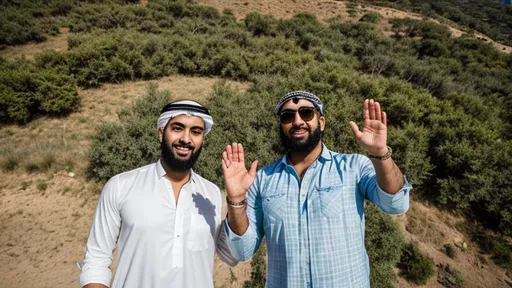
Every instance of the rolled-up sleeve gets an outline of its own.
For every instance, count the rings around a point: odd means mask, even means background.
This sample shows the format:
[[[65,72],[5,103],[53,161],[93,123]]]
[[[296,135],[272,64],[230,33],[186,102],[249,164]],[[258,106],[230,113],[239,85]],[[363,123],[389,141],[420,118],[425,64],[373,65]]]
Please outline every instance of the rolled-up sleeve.
[[[403,178],[404,184],[402,188],[394,194],[387,193],[379,187],[374,167],[370,160],[366,157],[360,155],[359,159],[361,164],[360,169],[359,189],[364,193],[365,198],[369,200],[379,207],[385,213],[393,215],[403,214],[409,209],[409,194],[412,189],[412,185],[408,182],[406,177],[404,175]]]
[[[112,261],[112,252],[116,245],[117,239],[120,231],[121,219],[118,207],[117,194],[117,178],[111,178],[105,185],[101,194],[93,219],[88,240],[85,249],[85,257],[81,265],[81,270],[79,282],[81,287],[91,283],[97,283],[110,286],[112,275],[110,268]]]
[[[412,188],[412,184],[411,186],[404,175],[403,177],[404,185],[398,192],[394,194],[390,194],[386,192],[379,187],[378,182],[376,185],[377,194],[373,201],[382,211],[388,214],[397,215],[405,213],[409,207],[409,195]]]

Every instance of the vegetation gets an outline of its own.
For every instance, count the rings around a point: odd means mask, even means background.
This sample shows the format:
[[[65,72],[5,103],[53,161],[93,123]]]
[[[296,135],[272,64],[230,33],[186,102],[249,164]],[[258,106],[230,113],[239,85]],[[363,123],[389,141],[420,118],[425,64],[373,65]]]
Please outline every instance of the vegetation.
[[[276,19],[272,16],[252,13],[240,22],[233,15],[186,1],[154,0],[144,6],[129,4],[136,1],[96,1],[76,2],[4,1],[0,6],[8,17],[0,21],[11,21],[0,28],[0,45],[13,45],[44,38],[49,29],[37,31],[38,23],[52,19],[57,27],[68,26],[73,33],[69,40],[69,50],[64,52],[49,51],[37,55],[34,61],[19,59],[12,61],[0,59],[0,123],[25,123],[41,115],[64,115],[76,110],[80,104],[77,87],[86,88],[136,79],[153,79],[172,74],[214,76],[253,82],[252,88],[245,93],[237,93],[224,86],[216,87],[206,105],[211,111],[216,123],[197,166],[198,172],[219,185],[223,184],[218,158],[225,144],[235,141],[245,143],[248,160],[259,159],[262,166],[280,156],[277,126],[272,111],[277,99],[291,89],[309,90],[321,97],[325,104],[327,125],[324,141],[330,149],[341,152],[362,153],[354,140],[348,124],[350,120],[360,120],[360,108],[363,98],[373,98],[381,102],[389,116],[389,143],[396,152],[394,158],[415,187],[415,193],[441,207],[460,211],[504,235],[512,236],[512,96],[512,56],[500,53],[489,44],[466,37],[452,38],[446,27],[425,21],[406,19],[391,19],[393,37],[386,37],[375,27],[378,17],[370,13],[357,23],[345,23],[333,18],[325,25],[310,14],[299,14],[289,19]],[[155,124],[160,110],[169,99],[169,94],[153,89],[129,111],[119,111],[120,124],[104,124],[97,130],[89,155],[89,177],[104,181],[115,174],[157,160],[158,152]],[[397,253],[371,256],[384,262],[371,261],[377,277],[387,278]],[[495,245],[496,261],[507,261],[510,250]],[[27,172],[46,168],[54,162],[48,158],[45,163],[26,165]],[[1,162],[4,171],[15,170],[19,162],[10,160]],[[414,8],[416,1],[398,1],[393,4]],[[422,2],[434,10],[435,2]],[[499,33],[510,35],[503,25]],[[380,218],[368,210],[374,222]],[[387,224],[374,224],[381,229]],[[375,232],[366,231],[370,238]]]
[[[444,251],[447,256],[453,259],[455,259],[457,255],[457,251],[455,246],[451,244],[446,244],[442,247],[444,247]]]
[[[244,288],[265,288],[266,278],[266,247],[265,242],[262,242],[260,247],[257,251],[252,258],[251,263],[251,279],[244,282]]]
[[[408,281],[415,284],[420,285],[425,285],[430,277],[434,276],[434,268],[435,266],[433,260],[426,256],[422,255],[416,243],[410,242],[404,246],[398,267],[401,269],[400,274]]]
[[[445,265],[441,264],[439,265],[438,266],[438,282],[442,284],[444,286],[442,287],[453,288],[461,288],[465,287],[465,284],[464,279],[459,271],[455,269],[448,264]]]
[[[399,9],[413,11],[429,17],[443,21],[450,20],[471,31],[477,31],[489,36],[495,40],[504,43],[508,45],[512,45],[512,7],[509,5],[501,5],[499,1],[489,0],[472,1],[456,0],[370,0],[366,0],[365,2],[379,5],[390,6]]]
[[[25,123],[32,118],[41,114],[52,115],[64,115],[78,108],[80,103],[74,78],[61,72],[51,70],[41,69],[35,65],[23,59],[20,59],[11,63],[5,62],[0,62],[0,123],[13,122]]]
[[[380,212],[376,206],[369,203],[366,207],[366,224],[365,243],[370,262],[370,279],[371,287],[382,288],[391,288],[396,287],[396,281],[393,269],[401,259],[402,249],[405,243],[396,223],[387,215]],[[386,230],[386,234],[381,232]]]

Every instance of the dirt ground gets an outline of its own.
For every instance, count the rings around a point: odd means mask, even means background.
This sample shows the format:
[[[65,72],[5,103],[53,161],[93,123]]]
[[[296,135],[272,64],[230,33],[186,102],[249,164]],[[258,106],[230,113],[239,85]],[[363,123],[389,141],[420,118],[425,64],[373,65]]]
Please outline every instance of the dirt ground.
[[[163,78],[156,81],[141,81],[112,85],[104,85],[100,88],[78,91],[82,97],[82,108],[68,117],[55,119],[39,119],[23,127],[13,125],[0,127],[0,160],[15,154],[20,160],[19,167],[9,172],[0,171],[0,287],[77,287],[79,271],[75,263],[83,258],[83,250],[88,234],[91,218],[97,202],[97,195],[102,187],[85,179],[86,157],[90,136],[99,123],[117,120],[116,111],[131,104],[134,99],[144,94],[149,83],[156,83],[160,89],[169,89],[173,95],[182,98],[206,99],[214,84],[223,80],[211,78],[195,78],[176,76]],[[512,287],[511,279],[485,255],[478,254],[478,249],[457,228],[466,223],[460,217],[443,213],[432,207],[413,201],[411,209],[407,214],[395,218],[407,239],[417,241],[422,251],[428,254],[436,263],[449,264],[462,272],[467,287]],[[355,17],[350,18],[344,1],[297,0],[263,0],[255,1],[201,0],[200,3],[217,7],[221,11],[229,8],[239,19],[252,11],[272,14],[277,17],[288,17],[301,12],[316,13],[321,20],[337,16],[355,22]],[[216,259],[215,287],[242,287],[244,281],[250,278],[250,262],[245,262],[231,269]],[[23,55],[28,58],[45,49],[66,50],[68,31],[64,30],[60,35],[40,44],[30,44],[0,51],[3,57],[10,58]],[[52,155],[58,159],[65,158],[68,162],[61,163],[56,160],[52,167],[46,170],[29,173],[23,168],[32,163],[49,159],[40,155]],[[387,8],[361,7],[358,16],[366,11],[375,10],[387,17],[422,17]],[[449,258],[442,251],[444,244],[460,245],[464,242],[468,243],[469,249],[460,250],[456,259]],[[247,89],[248,84],[227,81],[230,86],[241,90]],[[434,276],[425,287],[442,287]],[[413,287],[400,278],[397,287]],[[454,29],[455,36],[462,31]],[[380,23],[385,31],[387,24]]]

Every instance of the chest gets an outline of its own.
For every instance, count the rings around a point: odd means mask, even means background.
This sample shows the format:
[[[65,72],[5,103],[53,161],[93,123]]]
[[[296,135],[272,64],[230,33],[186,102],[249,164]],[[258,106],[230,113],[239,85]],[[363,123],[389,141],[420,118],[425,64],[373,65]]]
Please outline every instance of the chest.
[[[261,202],[263,213],[269,218],[278,220],[288,224],[299,223],[306,217],[310,222],[325,221],[334,222],[343,219],[345,222],[347,219],[355,224],[361,221],[364,203],[364,199],[359,192],[357,182],[357,174],[350,170],[346,170],[342,171],[330,169],[330,167],[314,167],[305,171],[302,179],[291,173],[286,173],[273,177],[269,177],[266,182],[261,188]]]

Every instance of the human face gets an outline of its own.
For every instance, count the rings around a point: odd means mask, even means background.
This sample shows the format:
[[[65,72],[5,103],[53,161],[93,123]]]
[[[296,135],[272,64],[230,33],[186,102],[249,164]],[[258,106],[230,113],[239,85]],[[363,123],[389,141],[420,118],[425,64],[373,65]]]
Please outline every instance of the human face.
[[[159,133],[161,144],[162,159],[167,165],[170,168],[177,171],[185,171],[192,168],[200,154],[204,136],[204,122],[200,117],[184,115],[179,115],[169,120],[169,122],[164,129],[159,129]]]
[[[299,99],[297,102],[291,100],[284,104],[280,112],[280,115],[285,117],[280,117],[280,131],[281,143],[284,149],[293,152],[310,152],[317,146],[321,139],[321,137],[325,124],[325,118],[315,110],[312,118],[308,110],[310,109],[314,109],[314,105],[310,101],[303,99]],[[290,114],[293,115],[293,119],[289,119],[291,118]]]

